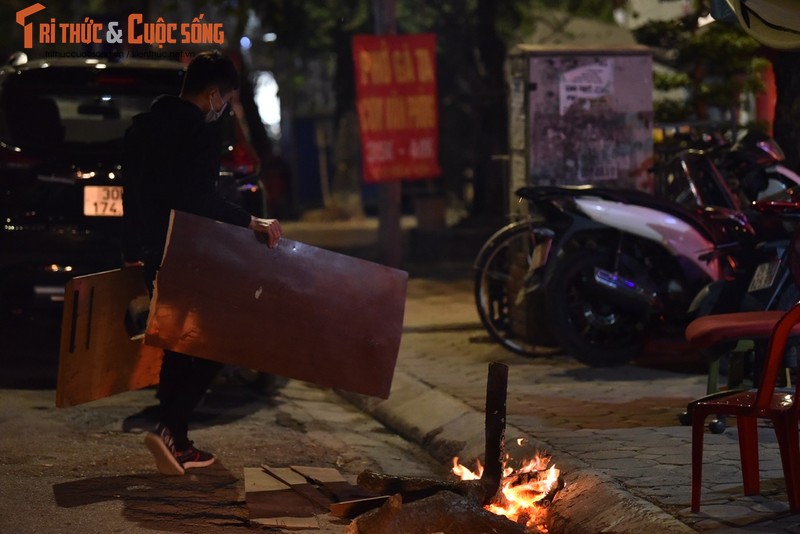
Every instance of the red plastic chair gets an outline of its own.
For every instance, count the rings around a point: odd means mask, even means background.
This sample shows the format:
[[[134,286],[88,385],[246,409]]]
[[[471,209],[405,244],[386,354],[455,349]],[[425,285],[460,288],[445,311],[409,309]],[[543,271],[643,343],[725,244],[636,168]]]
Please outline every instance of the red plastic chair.
[[[685,337],[694,349],[698,349],[706,354],[709,364],[706,397],[690,402],[686,413],[680,416],[681,422],[686,425],[691,424],[693,408],[697,403],[729,395],[732,390],[746,389],[743,383],[744,371],[741,355],[734,357],[734,350],[739,341],[747,340],[754,342],[759,354],[757,363],[762,364],[766,358],[764,355],[775,325],[786,312],[785,310],[760,311],[709,315],[695,320],[688,325],[685,331]],[[792,283],[800,289],[800,227],[792,234],[786,254]],[[720,371],[720,359],[730,355],[730,369],[727,387],[720,387],[718,383]],[[716,434],[724,431],[725,425],[724,419],[721,418],[708,426]],[[795,333],[800,335],[800,326]]]
[[[800,409],[795,401],[800,393],[800,383],[796,385],[794,394],[776,390],[776,380],[783,367],[783,357],[789,335],[800,335],[800,303],[787,312],[775,311],[734,313],[703,317],[692,322],[687,329],[687,337],[690,341],[710,345],[736,339],[751,339],[765,336],[770,331],[769,343],[758,389],[717,393],[696,401],[692,407],[692,455],[691,512],[698,512],[700,507],[705,420],[709,415],[736,416],[744,491],[745,495],[757,495],[760,491],[757,428],[757,418],[770,419],[775,430],[781,456],[790,509],[794,512],[800,511],[800,439],[798,433],[798,421]]]

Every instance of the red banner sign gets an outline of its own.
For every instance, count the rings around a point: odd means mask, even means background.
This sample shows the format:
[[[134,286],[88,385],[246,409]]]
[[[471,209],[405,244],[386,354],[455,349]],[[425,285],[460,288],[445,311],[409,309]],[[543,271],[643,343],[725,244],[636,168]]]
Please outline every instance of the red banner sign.
[[[436,92],[435,49],[435,34],[419,34],[400,36],[382,36],[360,35],[354,37],[353,42],[358,114],[360,127],[364,181],[368,183],[383,182],[401,179],[416,179],[437,177],[441,172],[438,162],[438,118]]]

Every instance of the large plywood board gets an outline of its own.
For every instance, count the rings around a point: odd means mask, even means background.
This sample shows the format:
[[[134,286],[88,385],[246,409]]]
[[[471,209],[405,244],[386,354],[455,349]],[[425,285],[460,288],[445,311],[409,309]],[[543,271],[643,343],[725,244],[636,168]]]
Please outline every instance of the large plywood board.
[[[100,399],[112,395],[153,385],[158,383],[162,353],[161,349],[144,345],[141,338],[132,338],[125,325],[129,304],[136,298],[146,298],[147,292],[140,269],[131,268],[111,271],[73,278],[66,286],[62,323],[56,401],[58,407],[72,406]]]
[[[167,245],[157,279],[146,335],[146,344],[204,358],[298,379],[322,385],[384,398],[388,397],[400,343],[408,276],[406,272],[282,238],[277,247],[270,249],[251,230],[180,212],[173,212]]]

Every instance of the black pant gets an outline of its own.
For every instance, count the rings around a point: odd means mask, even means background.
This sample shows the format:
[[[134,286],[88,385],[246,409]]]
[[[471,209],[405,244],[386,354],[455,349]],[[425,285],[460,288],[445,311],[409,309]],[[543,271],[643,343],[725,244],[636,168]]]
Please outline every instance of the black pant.
[[[181,353],[165,350],[161,369],[157,396],[160,403],[160,422],[170,430],[177,450],[182,451],[192,445],[187,436],[189,419],[213,380],[223,366],[223,364],[209,360],[194,357]],[[143,272],[146,285],[152,296],[152,289],[157,270],[158,261],[146,261]]]
[[[224,364],[208,360],[189,356],[181,353],[165,350],[164,357],[160,373],[160,382],[158,388],[158,398],[160,402],[160,420],[170,431],[175,441],[175,448],[180,451],[189,447],[191,443],[187,436],[189,419],[211,383]]]

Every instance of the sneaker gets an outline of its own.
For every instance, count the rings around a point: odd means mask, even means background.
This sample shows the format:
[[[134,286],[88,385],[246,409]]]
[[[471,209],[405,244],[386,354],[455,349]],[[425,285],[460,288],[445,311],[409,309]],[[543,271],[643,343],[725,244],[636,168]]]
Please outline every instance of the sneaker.
[[[143,441],[155,458],[157,470],[161,473],[167,475],[184,475],[185,469],[178,459],[174,444],[174,441],[169,430],[165,426],[159,425],[154,432],[148,432]]]
[[[205,467],[209,466],[215,462],[216,458],[214,455],[208,452],[200,450],[191,445],[190,447],[184,451],[178,452],[176,454],[177,461],[180,463],[184,470],[191,468]]]

